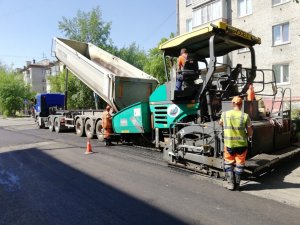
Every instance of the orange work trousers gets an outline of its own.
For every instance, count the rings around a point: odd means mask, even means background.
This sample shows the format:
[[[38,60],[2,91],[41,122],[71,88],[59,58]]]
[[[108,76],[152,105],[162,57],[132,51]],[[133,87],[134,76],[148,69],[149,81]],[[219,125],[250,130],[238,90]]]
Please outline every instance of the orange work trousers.
[[[108,139],[112,133],[112,128],[104,128],[103,130],[104,138]]]
[[[225,146],[224,149],[224,163],[225,171],[228,172],[235,170],[236,175],[237,174],[241,174],[243,172],[245,164],[247,153],[247,147],[229,148]],[[235,169],[234,167],[235,165]]]

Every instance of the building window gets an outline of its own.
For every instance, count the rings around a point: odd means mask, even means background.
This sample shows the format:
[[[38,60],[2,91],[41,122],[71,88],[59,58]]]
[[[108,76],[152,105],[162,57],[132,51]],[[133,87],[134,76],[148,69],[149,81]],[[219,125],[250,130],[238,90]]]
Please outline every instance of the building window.
[[[193,23],[194,27],[197,26],[201,25],[202,23],[202,8],[199,8],[193,12]]]
[[[285,24],[281,24],[273,26],[273,46],[288,43],[289,41],[289,23],[283,23]]]
[[[272,5],[274,6],[285,3],[291,1],[289,0],[272,0]]]
[[[58,66],[53,66],[52,68],[51,66],[51,70],[50,74],[53,75],[57,75],[60,71],[60,67]]]
[[[198,8],[193,11],[193,25],[194,27],[210,22],[221,18],[222,16],[222,14],[221,1],[219,0],[217,1],[216,1]]]
[[[241,17],[252,14],[252,0],[238,0],[238,17]]]
[[[188,32],[192,31],[192,19],[187,19],[186,22],[186,32]]]
[[[275,78],[277,83],[280,84],[285,84],[289,83],[289,64],[276,64],[278,65],[273,65],[272,67],[275,73]]]
[[[221,1],[217,1],[211,4],[212,9],[210,10],[212,10],[211,15],[212,13],[212,20],[214,20],[218,19],[222,17],[222,8]]]
[[[192,0],[186,0],[186,6],[188,6],[192,4]]]
[[[202,7],[202,24],[204,24],[208,22],[208,10],[207,12],[208,8],[207,6],[208,5]]]

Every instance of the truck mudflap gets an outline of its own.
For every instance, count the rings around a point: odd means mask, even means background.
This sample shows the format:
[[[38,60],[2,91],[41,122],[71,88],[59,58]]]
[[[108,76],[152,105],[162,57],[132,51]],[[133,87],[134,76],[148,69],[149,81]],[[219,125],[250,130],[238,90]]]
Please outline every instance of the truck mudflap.
[[[275,152],[271,154],[259,154],[251,158],[246,161],[245,172],[246,174],[255,176],[256,175],[265,171],[281,163],[285,162],[290,159],[295,157],[300,154],[300,143],[291,146],[287,148]]]

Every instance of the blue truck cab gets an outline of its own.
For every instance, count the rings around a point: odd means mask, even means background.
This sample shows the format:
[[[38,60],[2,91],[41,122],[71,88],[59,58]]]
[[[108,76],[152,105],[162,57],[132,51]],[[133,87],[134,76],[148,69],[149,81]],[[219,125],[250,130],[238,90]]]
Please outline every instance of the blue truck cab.
[[[35,119],[37,123],[37,124],[40,128],[45,126],[45,124],[47,121],[49,114],[50,116],[50,110],[48,110],[52,107],[63,108],[64,106],[64,101],[65,95],[60,93],[45,93],[41,94],[38,94],[36,95],[34,108],[35,110]]]

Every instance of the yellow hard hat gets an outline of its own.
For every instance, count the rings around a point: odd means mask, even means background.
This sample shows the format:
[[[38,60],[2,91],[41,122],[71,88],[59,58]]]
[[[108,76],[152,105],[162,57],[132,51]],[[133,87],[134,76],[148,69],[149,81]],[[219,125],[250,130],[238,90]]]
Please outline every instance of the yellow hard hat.
[[[238,104],[242,104],[242,98],[238,96],[236,96],[232,99],[232,103]]]

